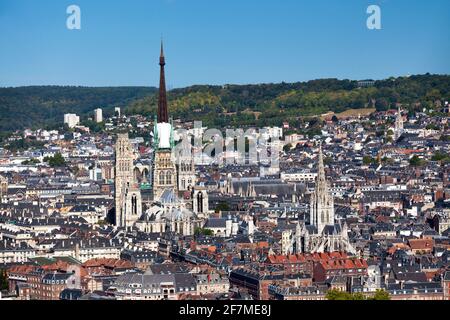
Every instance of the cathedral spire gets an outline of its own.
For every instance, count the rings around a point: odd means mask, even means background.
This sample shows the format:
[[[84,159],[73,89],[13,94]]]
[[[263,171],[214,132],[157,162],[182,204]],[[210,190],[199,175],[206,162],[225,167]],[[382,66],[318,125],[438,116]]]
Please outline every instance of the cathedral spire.
[[[319,149],[319,154],[318,173],[318,182],[322,183],[325,182],[326,184],[326,178],[324,164],[322,148],[322,144],[320,142]]]
[[[325,173],[323,154],[322,149],[321,143],[319,147],[318,166],[318,173],[316,181],[315,189],[311,197],[310,210],[310,221],[312,225],[316,226],[319,234],[321,234],[326,225],[334,225],[334,206],[332,194],[329,191]]]
[[[163,41],[161,41],[160,66],[160,85],[159,89],[158,112],[158,123],[168,123],[169,119],[168,118],[167,95],[166,91],[165,72],[165,59],[164,52]]]

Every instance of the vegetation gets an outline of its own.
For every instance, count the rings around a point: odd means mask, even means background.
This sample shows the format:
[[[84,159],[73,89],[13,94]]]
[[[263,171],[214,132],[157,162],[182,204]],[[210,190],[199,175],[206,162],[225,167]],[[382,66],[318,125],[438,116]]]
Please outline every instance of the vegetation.
[[[416,155],[412,157],[409,162],[410,164],[410,166],[417,167],[423,166],[425,164],[425,160],[424,160],[420,158]]]
[[[292,144],[289,143],[289,144],[284,145],[283,150],[284,152],[288,152],[293,148]]]
[[[44,162],[46,162],[52,167],[60,167],[64,166],[66,162],[65,161],[64,157],[59,153],[56,153],[54,157],[46,157],[44,158]]]
[[[42,148],[45,144],[44,142],[38,141],[37,140],[28,138],[25,139],[21,138],[23,139],[16,140],[9,142],[5,145],[6,149],[13,152],[21,151],[30,149],[31,148]]]
[[[329,300],[390,300],[390,298],[389,293],[384,290],[377,290],[373,296],[372,297],[364,295],[365,294],[359,293],[353,293],[345,292],[335,289],[331,290],[329,290],[326,295],[326,299]]]
[[[200,228],[196,228],[195,231],[195,235],[197,236],[201,235],[206,236],[213,236],[214,234],[212,230],[208,229]]]
[[[32,160],[27,160],[22,162],[23,165],[35,165],[40,163],[41,162],[37,159],[30,159]]]
[[[230,209],[229,205],[225,202],[221,202],[216,206],[215,211],[217,213],[223,211],[229,211]]]
[[[102,132],[105,128],[105,124],[104,122],[98,123],[92,120],[86,120],[81,122],[81,125],[85,126],[89,128],[91,132],[96,133]]]
[[[389,293],[387,291],[383,290],[376,290],[376,292],[372,300],[389,300],[391,299]]]
[[[446,154],[448,153],[437,152],[432,158],[431,160],[434,161],[439,161],[446,164],[449,163],[450,163],[450,155]]]
[[[363,164],[365,165],[378,164],[378,161],[375,159],[369,156],[364,156],[363,159]]]
[[[364,88],[358,88],[357,81],[330,79],[317,80],[301,83],[262,84],[256,85],[198,86],[172,90],[168,95],[170,112],[174,117],[181,118],[186,121],[201,120],[208,126],[220,127],[253,125],[252,126],[280,125],[285,121],[289,121],[291,127],[299,127],[300,122],[299,117],[311,117],[320,115],[330,111],[340,113],[350,109],[360,109],[375,108],[379,111],[396,108],[396,104],[402,104],[405,109],[420,110],[424,107],[431,108],[437,100],[450,100],[450,76],[425,74],[417,76],[394,78],[375,82],[374,87]],[[131,103],[126,110],[127,114],[155,115],[157,107],[157,94]]]
[[[450,100],[450,76],[425,74],[408,77],[391,78],[375,82],[373,87],[359,88],[357,81],[330,79],[315,80],[307,82],[247,85],[231,85],[221,86],[199,85],[186,88],[171,90],[168,94],[170,114],[175,118],[180,118],[186,121],[200,120],[209,127],[229,127],[281,125],[285,121],[289,121],[291,128],[300,129],[303,118],[315,117],[331,111],[337,114],[350,110],[355,113],[376,108],[379,112],[395,107],[399,104],[410,113],[425,108],[435,113],[440,112],[435,107],[437,101]],[[153,117],[156,113],[158,96],[156,88],[135,87],[99,88],[42,86],[0,89],[0,139],[4,139],[6,132],[28,128],[50,128],[60,127],[65,113],[75,113],[81,116],[82,121],[93,115],[93,110],[99,107],[103,108],[105,117],[113,114],[113,107],[121,107],[127,115],[138,114]],[[320,122],[303,133],[311,137],[320,133]],[[94,131],[102,129],[98,126],[91,123],[87,125]]]
[[[82,117],[93,116],[93,110],[99,107],[103,108],[105,116],[108,114],[113,115],[114,107],[124,107],[136,100],[152,95],[156,92],[156,88],[136,87],[109,87],[99,88],[56,86],[34,86],[30,87],[6,88],[0,88],[0,132],[13,131],[28,128],[46,128],[53,129],[63,123],[63,115],[67,113],[76,113]]]

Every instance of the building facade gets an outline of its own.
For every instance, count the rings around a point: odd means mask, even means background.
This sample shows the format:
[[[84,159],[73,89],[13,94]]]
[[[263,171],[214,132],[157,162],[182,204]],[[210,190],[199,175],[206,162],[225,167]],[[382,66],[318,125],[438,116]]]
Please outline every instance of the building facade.
[[[127,134],[119,134],[116,144],[115,157],[115,208],[116,212],[115,216],[116,226],[120,227],[129,228],[142,216],[142,201],[140,189],[135,179],[134,172],[134,165],[133,161],[134,157],[131,145]]]

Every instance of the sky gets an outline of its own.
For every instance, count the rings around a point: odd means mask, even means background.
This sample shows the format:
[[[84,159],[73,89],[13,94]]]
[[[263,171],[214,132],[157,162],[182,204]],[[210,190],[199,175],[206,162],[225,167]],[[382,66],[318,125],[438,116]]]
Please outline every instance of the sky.
[[[158,58],[161,36],[164,40],[166,59],[166,75],[169,88],[183,87],[198,84],[235,84],[293,82],[324,78],[355,79],[379,79],[395,76],[429,73],[450,74],[450,1],[446,0],[69,0],[0,0],[0,86],[58,85],[105,86],[157,86],[159,74]],[[67,9],[71,5],[78,5],[81,10],[81,30],[69,30],[66,25]],[[369,5],[378,5],[381,10],[381,30],[368,30],[366,22],[370,15],[366,12]]]

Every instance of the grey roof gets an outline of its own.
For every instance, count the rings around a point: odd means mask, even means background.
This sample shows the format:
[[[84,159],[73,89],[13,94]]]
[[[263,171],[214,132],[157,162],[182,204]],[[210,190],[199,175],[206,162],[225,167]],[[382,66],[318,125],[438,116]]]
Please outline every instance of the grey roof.
[[[205,228],[224,228],[226,227],[226,223],[227,219],[223,218],[209,218],[205,225]]]

